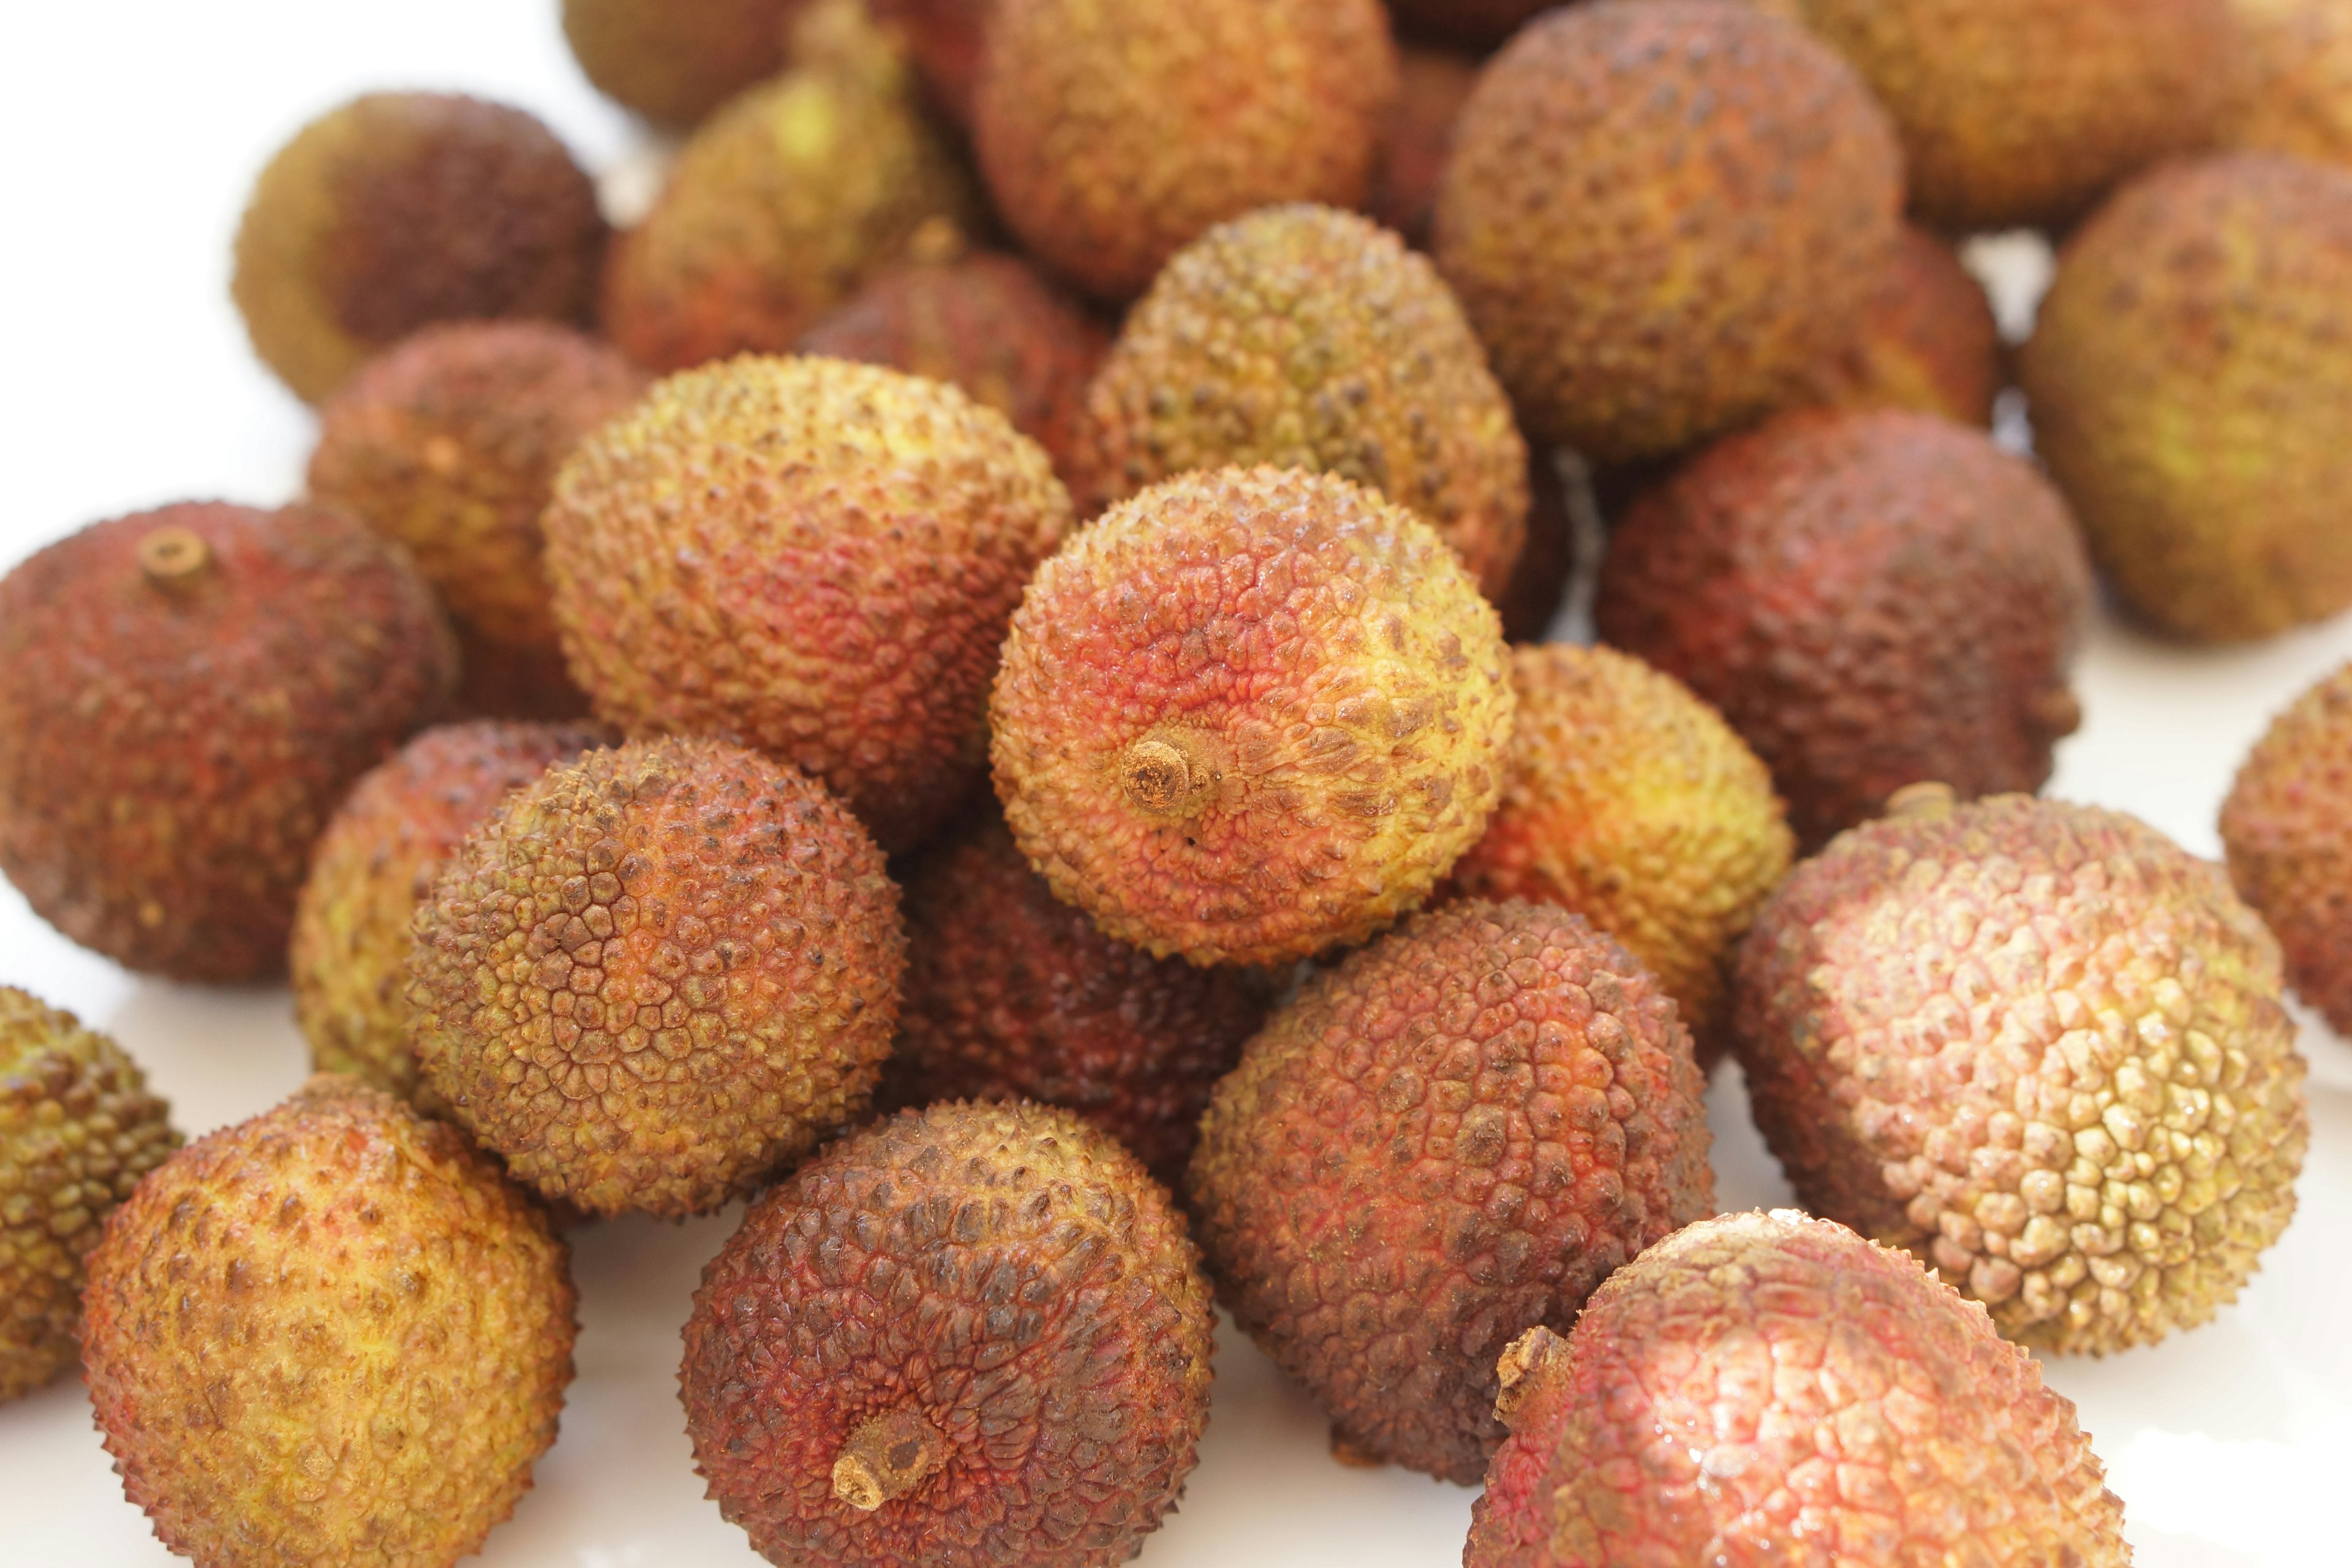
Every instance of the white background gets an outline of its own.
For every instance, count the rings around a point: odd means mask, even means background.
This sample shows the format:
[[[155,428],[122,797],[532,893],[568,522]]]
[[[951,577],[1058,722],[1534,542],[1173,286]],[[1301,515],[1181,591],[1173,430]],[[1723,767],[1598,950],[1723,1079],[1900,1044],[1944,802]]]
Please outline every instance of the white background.
[[[600,173],[630,160],[644,138],[578,77],[556,28],[556,0],[85,0],[40,5],[18,0],[0,47],[0,144],[15,148],[0,205],[0,566],[89,521],[173,500],[217,497],[274,504],[295,492],[311,419],[250,357],[226,293],[230,238],[249,180],[270,152],[309,117],[369,87],[452,87],[533,108]],[[2297,1221],[2240,1302],[2210,1326],[2116,1359],[2053,1361],[2048,1379],[2076,1402],[2107,1466],[2144,1568],[2313,1565],[2351,1556],[2338,1510],[2352,1457],[2352,1048],[2312,1028],[2314,1140]],[[492,1532],[484,1561],[499,1568],[723,1568],[759,1561],[700,1493],[675,1398],[677,1334],[699,1267],[734,1223],[732,1215],[677,1227],[625,1220],[578,1238],[583,1332],[562,1435],[513,1521]],[[1144,1567],[1434,1568],[1457,1562],[1472,1494],[1402,1471],[1357,1472],[1329,1462],[1313,1407],[1228,1332],[1206,1441],[1181,1512],[1145,1547]],[[2217,853],[2213,817],[2234,768],[2273,710],[2352,653],[2352,626],[2333,625],[2250,649],[2211,654],[2168,648],[2102,621],[2078,675],[2089,722],[2063,749],[2053,793],[2135,811],[2200,853]],[[307,1061],[282,989],[193,990],[134,978],[58,938],[0,888],[0,982],[23,985],[113,1032],[143,1064],[191,1136],[260,1110],[301,1081]],[[10,1568],[110,1568],[171,1563],[111,1477],[77,1382],[0,1409],[0,1563]],[[1786,1190],[1745,1120],[1735,1075],[1714,1090],[1720,1196],[1727,1208],[1785,1200]]]

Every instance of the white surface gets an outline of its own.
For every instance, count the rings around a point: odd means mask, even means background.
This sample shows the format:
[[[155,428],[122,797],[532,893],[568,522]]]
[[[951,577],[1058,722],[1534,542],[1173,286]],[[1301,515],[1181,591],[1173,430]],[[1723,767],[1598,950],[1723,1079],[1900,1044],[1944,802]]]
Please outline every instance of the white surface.
[[[594,169],[621,162],[636,133],[579,79],[555,30],[555,0],[212,0],[15,6],[0,83],[0,143],[18,149],[5,197],[14,219],[0,260],[1,566],[83,523],[141,506],[205,495],[271,503],[293,493],[310,437],[310,417],[251,360],[226,293],[229,240],[247,183],[266,155],[308,116],[365,87],[459,86],[529,106],[551,121]],[[2106,1362],[2054,1362],[2049,1381],[2076,1401],[2121,1496],[2143,1568],[2301,1567],[2347,1557],[2336,1505],[2352,1448],[2352,1049],[2310,1031],[2314,1138],[2299,1218],[2239,1304],[2209,1327]],[[759,1561],[700,1494],[675,1398],[677,1334],[699,1267],[734,1223],[732,1215],[677,1227],[629,1221],[588,1231],[577,1242],[584,1334],[562,1436],[514,1520],[492,1534],[483,1561],[496,1568],[723,1568]],[[1325,1456],[1323,1422],[1256,1352],[1228,1335],[1220,1354],[1212,1426],[1181,1512],[1145,1547],[1144,1567],[1429,1568],[1457,1562],[1472,1494],[1407,1473],[1343,1470]],[[2089,723],[2064,749],[2054,793],[2133,810],[2202,854],[2216,852],[2213,815],[2239,759],[2276,707],[2352,653],[2352,626],[2335,625],[2251,649],[2212,655],[2168,649],[2103,623],[2077,677]],[[192,1134],[258,1111],[301,1081],[306,1059],[281,990],[202,992],[134,979],[62,941],[0,889],[0,982],[23,984],[115,1033],[142,1063]],[[81,1388],[70,1381],[0,1412],[0,1563],[9,1568],[123,1568],[172,1562],[121,1494],[90,1426]],[[1715,1089],[1720,1196],[1726,1208],[1784,1200],[1787,1191],[1745,1120],[1735,1078]]]

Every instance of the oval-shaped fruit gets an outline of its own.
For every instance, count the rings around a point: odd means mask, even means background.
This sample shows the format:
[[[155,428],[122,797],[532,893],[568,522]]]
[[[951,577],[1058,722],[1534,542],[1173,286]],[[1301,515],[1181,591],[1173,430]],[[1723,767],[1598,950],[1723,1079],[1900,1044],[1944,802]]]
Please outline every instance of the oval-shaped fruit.
[[[2278,946],[2215,867],[2121,813],[2009,795],[1955,808],[1947,791],[1921,790],[1889,819],[1855,829],[1797,870],[1766,908],[1739,952],[1732,1017],[1757,1121],[1808,1208],[1914,1254],[1988,1309],[2003,1333],[2024,1343],[2067,1352],[2122,1350],[2205,1321],[2235,1295],[2291,1216],[2307,1134],[2303,1060],[2283,1006]]]
[[[1465,901],[1428,913],[1311,979],[1252,1042],[1213,1100],[1188,1178],[1204,1250],[1236,1320],[1333,1417],[1335,1439],[1363,1455],[1475,1484],[1504,1432],[1493,1418],[1496,1356],[1518,1334],[1538,1323],[1565,1329],[1598,1284],[1643,1248],[1715,1208],[1702,1079],[1672,1002],[1625,949],[1557,906]]]
[[[2221,814],[2221,831],[2236,889],[2259,911],[2282,945],[2288,974],[2296,991],[2340,1032],[2352,1036],[2352,666],[2346,666],[2313,687],[2277,717],[2241,768]]]
[[[1615,529],[1602,569],[1595,617],[1602,638],[1680,679],[1720,710],[1771,769],[1801,842],[1811,847],[1876,813],[1900,786],[1933,779],[1967,796],[2039,788],[2052,772],[2053,745],[2080,722],[2066,677],[2093,604],[2091,576],[2067,507],[2038,471],[1978,431],[1908,412],[1803,410],[1717,443],[1636,502]]]
[[[139,1068],[112,1039],[19,989],[0,985],[0,1404],[44,1386],[74,1363],[84,1279],[84,1256],[98,1244],[106,1216],[180,1144],[164,1102],[149,1091]]]
[[[443,1568],[476,1550],[530,1486],[532,1465],[552,1442],[572,1366],[575,1301],[565,1248],[540,1210],[457,1131],[351,1079],[322,1075],[278,1109],[201,1140],[169,1159],[116,1211],[90,1260],[83,1355],[96,1418],[130,1500],[146,1510],[164,1545],[202,1563],[382,1563]]]
[[[682,127],[693,125],[740,91],[782,68],[791,19],[809,0],[562,0],[562,24],[572,52],[589,79],[608,97],[657,122]]]
[[[1185,475],[1113,509],[1041,567],[1013,621],[991,710],[996,786],[1016,840],[1058,896],[1087,910],[1107,934],[1160,956],[1179,952],[1194,963],[1276,963],[1364,938],[1417,905],[1483,830],[1505,779],[1514,699],[1498,618],[1436,533],[1403,509],[1334,476],[1261,468]]]
[[[0,584],[0,865],[37,912],[69,937],[134,969],[199,982],[261,979],[283,966],[289,921],[312,845],[346,789],[446,703],[457,674],[455,647],[433,593],[403,552],[352,520],[301,506],[269,512],[224,503],[186,503],[92,525],[21,562]]]
[[[1990,300],[1948,241],[1917,227],[1906,226],[1878,289],[1862,314],[1858,333],[1813,370],[1808,380],[1808,401],[1841,407],[1890,407],[1937,415],[1961,424],[1990,427],[2004,376],[2001,340]]]
[[[1792,25],[1715,0],[1601,0],[1560,10],[1529,26],[1488,66],[1461,118],[1437,210],[1436,257],[1487,348],[1531,439],[1577,447],[1594,462],[1622,462],[1670,453],[1790,401],[1803,374],[1838,347],[1879,282],[1899,230],[1900,157],[1885,115],[1847,66]]]
[[[435,321],[496,317],[583,320],[591,306],[607,236],[592,183],[544,124],[522,110],[457,95],[403,92],[365,94],[307,126],[274,157],[258,178],[236,237],[233,293],[259,356],[306,402],[321,400],[373,354]]]
[[[2230,0],[2237,37],[2236,69],[2229,110],[2225,113],[2220,141],[2224,146],[2288,153],[2341,164],[2352,164],[2352,4],[2345,0]]]
[[[1339,474],[1415,511],[1447,541],[1487,595],[1500,595],[1526,539],[1528,454],[1508,403],[1458,304],[1428,261],[1367,219],[1327,208],[1294,205],[1258,212],[1213,229],[1176,255],[1133,310],[1087,395],[1072,466],[1075,500],[1089,515],[1181,473],[1262,464]]]
[[[1965,1563],[1983,1568],[2126,1568],[2122,1512],[2069,1401],[2046,1388],[2034,1360],[1993,1333],[1983,1314],[1921,1271],[1912,1259],[1793,1210],[1705,1219],[1653,1247],[1602,1285],[1566,1340],[1539,1329],[1512,1346],[1502,1361],[1504,1417],[1513,1429],[1490,1467],[1464,1557],[1465,1568],[1618,1568],[1622,1564],[1815,1563],[1867,1568]]]
[[[744,358],[665,380],[635,412],[587,441],[561,473],[545,522],[557,616],[572,667],[604,717],[632,733],[722,734],[777,755],[834,787],[892,850],[912,845],[949,817],[979,781],[986,753],[985,703],[1008,622],[1036,564],[1055,550],[1070,521],[1069,501],[1045,453],[993,412],[943,384],[835,360]]]
[[[670,1215],[714,1210],[846,1125],[866,1107],[896,1024],[905,946],[897,891],[869,836],[827,792],[792,769],[722,742],[667,738],[594,752],[551,768],[475,829],[450,858],[418,916],[410,967],[415,1054],[427,1082],[455,1119],[542,1194],[598,1215],[633,1209]]]
[[[1104,1568],[1127,1562],[1175,1503],[1207,1418],[1212,1343],[1211,1296],[1180,1215],[1133,1157],[1068,1111],[1026,1105],[943,1105],[883,1121],[834,1145],[754,1206],[706,1272],[687,1327],[681,1389],[698,1467],[724,1513],[772,1563],[866,1568],[996,1563],[1034,1568]]]
[[[1125,300],[1141,292],[1173,254],[1213,226],[1272,203],[1304,200],[1353,209],[1367,195],[1397,81],[1396,50],[1378,0],[993,0],[975,103],[975,141],[983,172],[1006,221],[1040,261],[1098,296]]]
[[[2167,632],[2200,643],[2263,637],[2352,605],[2352,531],[2343,528],[2338,500],[2352,488],[2352,357],[2335,344],[2352,289],[2352,171],[2272,154],[2240,153],[2169,165],[2126,187],[2070,239],[2020,363],[2041,454],[2080,515],[2098,563],[2137,610]]]

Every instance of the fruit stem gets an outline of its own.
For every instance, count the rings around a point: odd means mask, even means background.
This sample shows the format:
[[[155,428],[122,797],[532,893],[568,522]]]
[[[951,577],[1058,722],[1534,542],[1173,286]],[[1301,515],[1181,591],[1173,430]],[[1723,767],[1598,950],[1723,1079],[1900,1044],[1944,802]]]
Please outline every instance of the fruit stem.
[[[946,1458],[946,1441],[938,1429],[912,1406],[900,1405],[867,1420],[851,1436],[835,1461],[833,1473],[835,1495],[861,1511],[873,1512],[886,1502],[904,1497],[941,1467]]]
[[[162,587],[174,587],[185,584],[206,570],[213,561],[211,548],[200,535],[185,526],[172,525],[156,529],[142,536],[137,547],[137,558],[142,573],[151,583]]]
[[[1884,813],[1886,819],[1934,819],[1950,815],[1958,804],[1957,794],[1950,785],[1938,782],[1922,782],[1902,786],[1887,798]]]
[[[1513,1426],[1518,1410],[1545,1368],[1557,1357],[1564,1356],[1567,1347],[1565,1340],[1540,1324],[1519,1337],[1501,1353],[1497,1365],[1498,1391],[1494,1415],[1507,1427]]]
[[[1119,759],[1119,774],[1122,789],[1131,804],[1148,815],[1181,820],[1198,814],[1205,805],[1213,774],[1170,738],[1150,736],[1130,745]]]

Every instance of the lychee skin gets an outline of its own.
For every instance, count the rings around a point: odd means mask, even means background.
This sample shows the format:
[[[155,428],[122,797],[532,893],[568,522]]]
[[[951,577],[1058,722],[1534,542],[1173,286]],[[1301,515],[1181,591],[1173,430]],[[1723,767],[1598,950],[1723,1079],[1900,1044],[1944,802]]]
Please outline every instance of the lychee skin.
[[[2221,813],[2221,828],[2233,880],[2242,897],[2260,911],[2282,945],[2289,975],[2299,995],[2321,1011],[2339,1032],[2352,1036],[2352,665],[2322,680],[2277,718],[2242,767]]]

